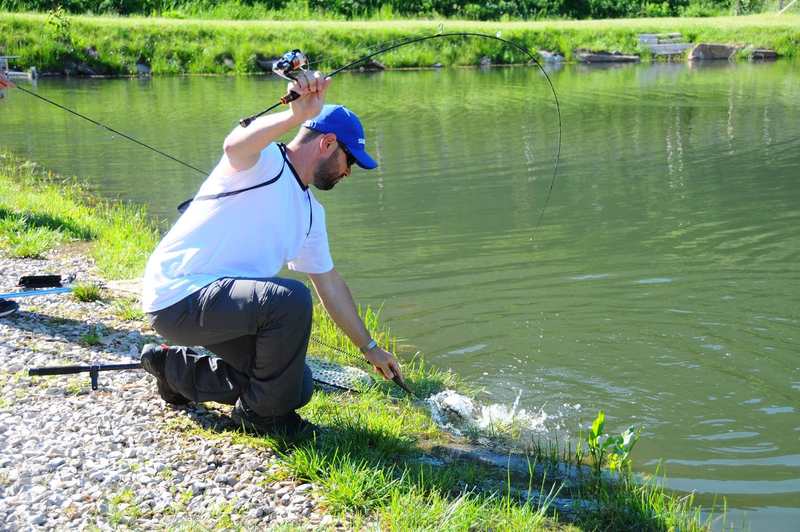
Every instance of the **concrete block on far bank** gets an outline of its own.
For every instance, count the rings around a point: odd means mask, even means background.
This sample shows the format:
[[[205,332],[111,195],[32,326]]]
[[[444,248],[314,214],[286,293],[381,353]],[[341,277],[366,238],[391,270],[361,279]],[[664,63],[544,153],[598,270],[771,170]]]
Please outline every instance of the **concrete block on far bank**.
[[[564,58],[562,55],[556,52],[551,52],[547,50],[541,49],[537,51],[544,61],[548,63],[558,63],[563,62]]]
[[[137,62],[136,65],[137,75],[140,76],[150,76],[151,74],[151,70],[150,66],[145,63],[141,63]]]
[[[748,58],[752,61],[772,61],[777,59],[779,54],[774,50],[768,49],[754,48],[750,53]]]
[[[623,54],[619,52],[593,51],[581,49],[577,49],[574,53],[575,58],[580,61],[586,63],[621,63],[638,62],[641,58],[637,55]]]
[[[385,70],[386,68],[384,64],[372,58],[370,58],[357,66],[358,70],[362,72],[377,72]]]
[[[699,43],[691,50],[688,57],[689,61],[718,60],[730,60],[739,48],[739,47],[732,45],[705,43]]]

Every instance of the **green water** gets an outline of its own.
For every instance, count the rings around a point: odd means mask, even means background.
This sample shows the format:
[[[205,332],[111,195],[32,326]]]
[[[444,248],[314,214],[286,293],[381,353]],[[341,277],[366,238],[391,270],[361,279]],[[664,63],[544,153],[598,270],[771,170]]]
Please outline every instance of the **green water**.
[[[551,176],[557,124],[552,98],[541,76],[534,69],[460,70],[344,75],[336,80],[328,101],[344,103],[363,115],[369,147],[382,165],[374,172],[357,171],[330,193],[316,194],[326,207],[334,260],[361,302],[383,307],[383,316],[409,355],[420,350],[428,360],[486,388],[485,401],[510,404],[519,394],[521,407],[549,415],[540,430],[573,436],[603,408],[613,429],[644,424],[643,438],[634,455],[638,470],[653,472],[661,459],[674,489],[697,492],[706,504],[717,494],[726,496],[733,520],[746,519],[753,530],[794,528],[800,516],[800,367],[800,105],[800,74],[795,63],[688,66],[683,64],[597,69],[570,67],[551,73],[562,103],[564,131],[561,165],[550,203],[532,241]],[[245,78],[172,78],[150,80],[40,81],[37,91],[202,168],[211,168],[219,157],[222,140],[237,119],[270,104],[284,85],[274,80]],[[17,91],[0,102],[0,144],[61,172],[78,175],[101,194],[143,203],[166,224],[175,218],[174,206],[195,192],[203,177]]]

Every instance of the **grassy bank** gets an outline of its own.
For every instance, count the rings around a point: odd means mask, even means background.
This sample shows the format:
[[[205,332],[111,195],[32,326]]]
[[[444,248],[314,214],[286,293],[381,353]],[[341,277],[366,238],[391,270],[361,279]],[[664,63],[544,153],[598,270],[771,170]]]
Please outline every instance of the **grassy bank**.
[[[614,478],[589,472],[577,482],[561,483],[555,473],[566,464],[578,466],[592,455],[592,450],[572,452],[546,442],[528,449],[530,466],[527,476],[471,462],[454,462],[444,467],[434,464],[429,455],[431,448],[452,444],[455,438],[435,426],[425,405],[401,394],[393,384],[382,381],[375,386],[349,395],[317,393],[301,413],[323,428],[320,438],[293,446],[284,442],[245,435],[235,430],[200,426],[184,416],[166,428],[211,439],[279,450],[283,459],[279,477],[313,482],[326,502],[329,513],[347,518],[355,530],[373,524],[384,530],[550,530],[554,529],[707,530],[691,498],[680,498],[652,484],[637,484],[626,472]],[[37,255],[74,238],[89,241],[103,275],[114,277],[140,275],[145,258],[156,242],[156,230],[143,211],[94,200],[78,187],[10,154],[0,155],[0,240],[6,254],[27,255],[35,245]],[[417,358],[404,364],[408,384],[421,398],[446,388],[462,388],[453,375],[428,368]],[[313,334],[326,343],[356,352],[319,307],[314,317]],[[392,334],[380,322],[378,315],[368,309],[363,313],[369,329],[384,346],[397,347]],[[352,365],[355,359],[312,344],[312,354]],[[567,511],[556,512],[552,503],[555,496],[576,503]],[[272,482],[276,474],[256,476],[256,482]],[[222,418],[228,407],[210,405]],[[515,432],[512,427],[498,431],[508,437]],[[17,246],[15,237],[30,242],[24,247]],[[119,250],[107,257],[106,248]]]
[[[149,252],[157,242],[158,234],[142,208],[121,204],[115,204],[94,199],[81,187],[74,182],[56,176],[35,164],[0,151],[0,249],[10,256],[24,258],[40,258],[49,250],[58,245],[80,242],[91,242],[90,251],[104,275],[111,279],[128,278],[141,273]]]
[[[439,27],[448,32],[464,31],[497,34],[534,50],[541,49],[559,52],[569,59],[577,48],[639,53],[637,34],[645,33],[681,32],[689,42],[716,42],[772,48],[785,57],[795,57],[800,51],[800,15],[766,15],[707,18],[666,18],[570,21],[504,22],[416,21],[363,21],[359,22],[315,21],[227,21],[69,16],[50,17],[46,15],[1,13],[0,18],[0,52],[19,56],[15,65],[22,70],[35,65],[40,71],[63,73],[66,65],[84,64],[97,74],[126,75],[136,73],[136,61],[145,61],[155,74],[198,73],[260,73],[259,60],[273,58],[292,48],[301,48],[322,69],[330,69],[362,56],[367,49],[399,38],[435,33]],[[497,41],[472,38],[450,38],[426,41],[381,56],[380,61],[390,68],[430,66],[439,63],[446,65],[477,65],[482,57],[489,57],[495,65],[525,62],[526,58]]]

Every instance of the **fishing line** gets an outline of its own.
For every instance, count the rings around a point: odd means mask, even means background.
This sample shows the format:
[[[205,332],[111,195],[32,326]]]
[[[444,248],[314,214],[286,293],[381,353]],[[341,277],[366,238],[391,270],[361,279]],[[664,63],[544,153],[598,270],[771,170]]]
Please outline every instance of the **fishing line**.
[[[40,95],[34,92],[17,85],[16,88],[34,97],[44,101],[72,114],[90,122],[111,132],[135,143],[143,147],[151,150],[169,159],[196,171],[204,175],[208,175],[208,173],[179,159],[126,134],[121,132],[76,111],[66,107],[54,101]]]

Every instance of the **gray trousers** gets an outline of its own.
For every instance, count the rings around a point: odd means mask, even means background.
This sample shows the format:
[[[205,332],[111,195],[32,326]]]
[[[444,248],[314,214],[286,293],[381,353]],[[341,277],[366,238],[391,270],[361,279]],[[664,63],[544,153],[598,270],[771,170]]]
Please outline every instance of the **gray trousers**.
[[[311,371],[305,364],[305,356],[310,334],[313,308],[310,292],[302,282],[281,278],[256,279],[225,278],[216,281],[167,308],[148,314],[151,326],[171,344],[185,346],[201,345],[218,357],[201,356],[188,349],[182,350],[182,356],[170,353],[165,365],[166,380],[175,391],[195,402],[210,401],[233,405],[240,396],[248,407],[263,416],[283,415],[306,404],[311,398],[313,387]]]

